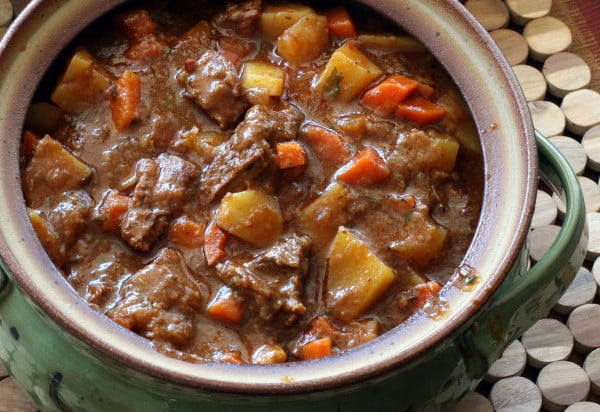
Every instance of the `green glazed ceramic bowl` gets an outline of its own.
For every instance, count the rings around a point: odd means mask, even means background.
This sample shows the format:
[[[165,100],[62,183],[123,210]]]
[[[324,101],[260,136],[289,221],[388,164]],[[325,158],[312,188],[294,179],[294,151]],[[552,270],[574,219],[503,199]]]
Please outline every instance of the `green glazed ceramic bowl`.
[[[120,327],[92,309],[75,293],[45,254],[29,222],[20,185],[18,161],[19,145],[26,110],[42,77],[56,56],[84,27],[125,0],[34,0],[13,26],[0,45],[0,254],[3,269],[0,273],[0,357],[16,381],[43,410],[123,411],[252,410],[448,410],[467,391],[474,388],[503,349],[539,318],[545,316],[572,279],[583,260],[587,236],[582,195],[573,171],[552,145],[539,135],[536,140],[525,101],[512,71],[489,36],[456,0],[362,0],[419,38],[445,66],[462,91],[474,115],[481,136],[485,165],[485,193],[481,218],[474,239],[460,266],[476,269],[482,280],[469,291],[460,291],[446,284],[441,293],[448,304],[448,315],[440,320],[426,318],[414,320],[346,353],[317,360],[276,365],[191,364],[165,357],[152,349],[145,340]],[[567,210],[559,237],[543,259],[527,271],[526,239],[535,201],[538,172],[565,199]]]

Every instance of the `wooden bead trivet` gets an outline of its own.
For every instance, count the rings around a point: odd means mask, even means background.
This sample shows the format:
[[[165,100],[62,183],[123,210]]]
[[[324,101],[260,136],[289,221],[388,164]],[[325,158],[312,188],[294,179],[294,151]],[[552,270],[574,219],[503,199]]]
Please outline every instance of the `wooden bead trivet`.
[[[550,56],[545,62],[542,71],[548,84],[548,88],[551,94],[557,97],[563,97],[569,92],[584,88],[588,86],[591,80],[591,71],[589,67],[582,58],[575,54],[567,52],[562,52]]]
[[[550,12],[552,5],[552,0],[505,0],[514,23],[520,25],[524,25],[529,21],[533,19],[545,16]]]
[[[494,412],[494,409],[490,401],[484,396],[476,392],[471,392],[464,397],[455,407],[454,412]]]
[[[544,191],[538,189],[536,197],[536,202],[533,216],[531,224],[531,228],[535,228],[548,225],[555,223],[557,215],[557,208],[556,204],[550,195]]]
[[[600,349],[596,349],[589,354],[588,354],[584,362],[583,366],[590,379],[592,392],[596,394],[596,395],[600,395]]]
[[[468,0],[465,4],[465,6],[477,19],[484,28],[489,31],[495,30],[507,26],[510,20],[510,15],[506,4],[501,0]]]
[[[540,410],[542,405],[542,397],[539,388],[530,380],[520,376],[518,377],[512,377],[500,380],[494,384],[491,390],[490,398],[494,407],[497,412],[535,412]]]
[[[537,130],[545,136],[549,137],[557,135],[562,135],[565,129],[566,124],[566,120],[562,110],[554,103],[547,101],[538,100],[538,101],[529,102],[528,104],[534,125]]]
[[[547,84],[544,75],[538,70],[532,66],[523,64],[519,65],[513,66],[513,70],[528,102],[538,100],[543,100],[545,96],[547,88]]]
[[[560,20],[551,16],[547,16],[535,19],[527,23],[523,31],[523,35],[528,43],[531,57],[535,60],[542,62],[551,55],[564,51],[572,44],[572,33],[568,26]]]
[[[528,237],[528,241],[529,255],[534,262],[538,261],[545,255],[547,251],[554,242],[562,227],[555,225],[548,225],[535,228],[531,231]]]
[[[7,26],[12,21],[14,12],[12,2],[9,0],[0,0],[0,27]],[[0,34],[0,38],[2,37]]]
[[[577,175],[581,175],[585,171],[585,167],[587,162],[587,155],[581,143],[572,138],[564,136],[554,136],[549,138],[549,140],[565,157]]]
[[[589,89],[584,89],[571,92],[564,97],[561,107],[566,117],[566,126],[568,130],[575,134],[582,135],[592,127],[600,124],[600,93]]]
[[[597,286],[591,272],[586,267],[581,267],[570,285],[553,308],[553,310],[558,313],[566,315],[570,313],[579,306],[592,302],[596,296]],[[598,326],[600,329],[600,322]]]
[[[585,304],[575,309],[569,316],[567,323],[575,341],[575,347],[578,352],[583,353],[588,353],[597,348],[600,348],[600,305],[596,304]]]
[[[586,212],[590,213],[600,211],[600,186],[595,182],[589,178],[584,176],[577,176],[581,187],[586,208]],[[554,193],[553,198],[558,208],[559,217],[564,217],[565,211],[565,207],[564,203],[556,193]]]
[[[573,348],[573,338],[568,327],[556,319],[545,318],[537,322],[523,334],[521,340],[527,354],[527,362],[532,366],[539,369],[550,363],[567,359],[571,353]]]
[[[595,171],[600,171],[600,126],[596,126],[589,129],[584,135],[582,139],[582,146],[583,146],[588,158],[587,167]]]
[[[0,383],[0,412],[32,412],[37,410],[37,409],[15,383],[12,378],[4,378]]]
[[[592,274],[597,285],[597,294],[599,298],[600,296],[600,259],[596,259],[592,267]]]
[[[578,365],[574,363],[565,361],[559,361],[546,365],[540,372],[537,379],[537,384],[542,394],[544,407],[551,411],[562,411],[568,406],[577,402],[583,401],[587,398],[590,388],[590,381],[585,371]]]
[[[589,236],[588,244],[585,258],[589,261],[593,261],[600,256],[600,213],[588,213],[587,217]]]
[[[525,369],[526,363],[526,352],[521,342],[517,340],[507,347],[504,351],[501,358],[497,359],[491,366],[486,375],[485,380],[490,382],[494,382],[500,379],[521,375]]]
[[[501,50],[511,66],[522,64],[527,60],[529,49],[524,37],[519,33],[513,30],[507,29],[499,29],[489,33],[492,38]]]
[[[600,405],[596,403],[592,402],[578,402],[573,404],[566,409],[565,408],[565,412],[600,412]]]

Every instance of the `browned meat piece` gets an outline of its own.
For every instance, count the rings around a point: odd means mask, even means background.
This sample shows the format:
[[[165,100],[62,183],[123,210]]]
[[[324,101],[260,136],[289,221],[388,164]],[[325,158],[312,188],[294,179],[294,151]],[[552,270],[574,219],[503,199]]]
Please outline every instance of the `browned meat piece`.
[[[282,141],[295,139],[297,135],[300,124],[304,118],[301,112],[293,106],[286,104],[277,110],[256,104],[247,112],[244,120],[239,124],[230,140],[222,144],[217,148],[215,157],[204,172],[203,183],[205,198],[205,203],[210,203],[220,191],[237,177],[252,166],[251,173],[256,175],[266,167],[266,161],[271,152],[267,140]]]
[[[129,208],[123,218],[121,225],[121,232],[124,239],[130,246],[141,251],[148,251],[154,242],[161,235],[168,225],[168,218],[181,207],[187,195],[187,190],[193,181],[199,177],[199,171],[195,165],[177,156],[171,155],[162,155],[157,159],[141,159],[136,166],[136,174],[138,179]]]
[[[93,202],[87,192],[81,190],[66,192],[56,197],[49,208],[48,221],[53,228],[57,236],[68,249],[79,237],[85,229],[87,222],[92,210]]]
[[[259,21],[262,3],[261,0],[250,0],[240,4],[231,4],[223,12],[216,16],[215,21],[215,25],[224,29],[234,31],[234,32],[247,37],[253,36],[256,31]]]
[[[278,242],[269,249],[247,262],[231,261],[216,266],[218,276],[226,284],[231,287],[243,290],[254,298],[260,311],[260,317],[269,321],[280,311],[286,312],[284,322],[289,325],[293,323],[297,317],[305,313],[306,308],[302,302],[303,282],[308,270],[307,253],[310,247],[310,238],[302,236],[293,235]]]
[[[186,96],[194,100],[211,118],[217,122],[222,129],[227,129],[240,118],[249,105],[244,95],[236,68],[231,62],[213,50],[208,50],[195,62],[189,62],[179,71],[177,76],[179,83],[186,91]]]
[[[172,249],[163,249],[153,261],[126,280],[119,291],[116,303],[107,315],[121,325],[153,341],[164,343],[176,348],[182,348],[194,338],[195,334],[194,324],[195,314],[202,308],[207,296],[206,286],[196,282],[187,274],[183,261],[177,252]]]

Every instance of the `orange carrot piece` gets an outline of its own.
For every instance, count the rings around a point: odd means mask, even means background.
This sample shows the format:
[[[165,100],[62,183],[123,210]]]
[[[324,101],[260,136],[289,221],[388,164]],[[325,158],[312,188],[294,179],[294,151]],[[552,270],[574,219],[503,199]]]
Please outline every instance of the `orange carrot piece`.
[[[338,7],[329,11],[325,14],[327,21],[329,32],[334,36],[340,39],[344,39],[358,36],[357,35],[357,31],[348,12],[342,7]]]
[[[327,337],[332,338],[336,332],[335,328],[333,326],[327,318],[323,317],[317,317],[312,321],[311,325],[310,334],[317,337]]]
[[[393,113],[397,106],[401,103],[418,88],[420,83],[407,77],[399,75],[395,75],[387,78],[381,83],[368,90],[363,96],[361,100],[364,105],[383,115],[389,115]]]
[[[143,37],[157,33],[156,32],[156,27],[149,13],[145,10],[135,10],[122,14],[119,18],[123,30],[126,36],[133,42],[139,42]]]
[[[220,289],[213,300],[209,304],[207,308],[207,314],[218,321],[232,325],[237,325],[241,322],[244,312],[244,307],[243,302],[239,299],[235,298],[231,289],[225,286]]]
[[[390,174],[390,170],[386,163],[374,149],[369,147],[364,147],[354,158],[350,163],[338,172],[337,179],[348,184],[360,186],[369,186],[386,180]]]
[[[304,360],[314,359],[323,357],[331,355],[332,351],[332,340],[328,337],[323,338],[315,340],[310,342],[306,344],[302,347],[302,355]]]
[[[399,118],[403,118],[421,126],[422,126],[434,123],[442,119],[446,115],[446,110],[442,107],[428,100],[418,97],[414,97],[408,99],[397,107],[395,115]]]
[[[312,149],[323,162],[328,164],[339,165],[343,163],[348,157],[350,153],[341,137],[335,133],[322,127],[313,125],[308,125],[303,130],[303,139],[310,145]]]
[[[26,157],[29,158],[32,156],[35,149],[40,140],[39,136],[29,130],[25,130],[23,136],[23,152]]]
[[[431,298],[437,295],[442,288],[442,286],[439,282],[435,281],[427,281],[429,282],[416,286],[415,288],[417,295],[415,303],[417,307],[421,307],[425,305]]]
[[[434,88],[431,86],[427,84],[419,82],[418,84],[417,93],[422,97],[430,100],[434,93]]]
[[[138,75],[130,71],[125,71],[117,81],[117,89],[115,98],[111,102],[112,119],[116,129],[120,131],[130,126],[131,122],[136,116],[141,98],[141,81]]]
[[[416,198],[410,194],[406,196],[398,197],[391,197],[392,202],[391,203],[394,209],[400,213],[400,214],[405,215],[415,210],[416,204]]]
[[[205,241],[204,246],[204,252],[207,264],[212,266],[226,256],[224,248],[227,241],[227,234],[215,224],[211,223],[206,230],[204,238]]]
[[[179,245],[189,248],[196,248],[202,246],[204,242],[205,225],[196,221],[195,219],[189,216],[182,216],[174,221],[171,225],[168,234],[170,240]]]
[[[106,196],[100,208],[100,212],[104,219],[101,226],[105,232],[116,232],[118,231],[123,217],[129,207],[129,197],[122,195],[115,191],[113,191]]]
[[[278,143],[276,146],[276,160],[277,166],[281,169],[286,169],[304,165],[306,164],[306,153],[302,145],[297,142],[289,142],[285,143]]]

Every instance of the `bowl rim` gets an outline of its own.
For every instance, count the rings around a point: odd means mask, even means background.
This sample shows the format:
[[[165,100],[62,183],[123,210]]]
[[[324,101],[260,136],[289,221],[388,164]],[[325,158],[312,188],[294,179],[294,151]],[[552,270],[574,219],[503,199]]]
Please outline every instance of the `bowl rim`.
[[[423,354],[434,351],[469,325],[489,301],[520,256],[533,212],[538,172],[537,155],[532,122],[521,90],[511,68],[487,33],[458,1],[357,0],[385,15],[422,41],[444,66],[464,94],[472,112],[482,139],[485,165],[485,191],[481,216],[472,244],[461,264],[472,266],[482,274],[484,282],[467,296],[458,296],[458,291],[444,290],[454,312],[441,322],[428,319],[410,322],[343,354],[317,360],[266,366],[218,364],[193,364],[169,358],[153,350],[146,340],[117,326],[105,316],[94,311],[68,285],[43,251],[29,223],[22,199],[18,166],[18,145],[13,136],[20,136],[24,115],[38,83],[53,60],[73,37],[90,23],[126,0],[68,2],[64,0],[33,0],[18,18],[0,44],[0,72],[9,74],[0,77],[0,91],[12,104],[10,108],[0,101],[0,160],[7,166],[0,171],[0,205],[7,211],[0,224],[0,256],[17,284],[45,314],[79,340],[126,366],[157,378],[191,387],[244,394],[297,394],[345,386],[402,368]],[[37,69],[26,68],[21,80],[10,84],[6,80],[14,71],[14,66],[28,58],[41,63]],[[488,232],[495,229],[504,230],[502,239],[496,239],[504,248],[500,250],[483,250],[492,235]],[[481,88],[478,82],[486,78],[498,83],[493,87]],[[42,44],[55,44],[54,50],[43,50]],[[44,32],[35,25],[45,28],[54,27],[54,31]],[[465,63],[471,63],[471,70],[462,70]],[[403,345],[408,336],[412,346]],[[501,103],[508,103],[510,107],[502,109]],[[23,244],[35,243],[35,249]],[[501,139],[502,145],[493,142]]]

